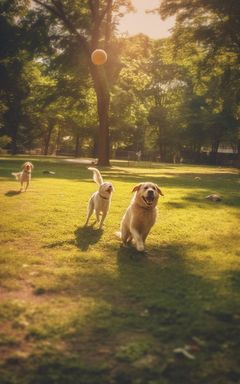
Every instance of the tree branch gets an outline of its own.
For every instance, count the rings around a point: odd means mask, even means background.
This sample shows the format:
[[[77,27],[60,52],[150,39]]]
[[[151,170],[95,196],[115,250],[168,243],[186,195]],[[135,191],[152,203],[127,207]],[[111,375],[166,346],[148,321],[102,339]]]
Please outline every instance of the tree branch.
[[[58,17],[59,17],[59,15],[55,9],[49,5],[43,2],[44,1],[37,0],[33,0],[36,4],[40,5],[44,8],[46,9],[51,13]]]
[[[100,21],[101,23],[107,13],[110,11],[112,4],[112,0],[107,0],[107,4],[105,8],[103,10],[99,16]]]
[[[66,15],[62,2],[58,0],[51,0],[52,6],[40,0],[32,0],[36,3],[46,9],[51,13],[55,15],[64,25],[70,34],[74,35],[77,39],[79,41],[80,45],[88,56],[90,55],[90,50],[89,45],[86,38],[82,34],[78,32],[77,28],[75,26]]]
[[[99,0],[89,0],[88,3],[89,3],[89,7],[91,11],[93,18],[94,19],[95,19],[98,13],[99,7]]]

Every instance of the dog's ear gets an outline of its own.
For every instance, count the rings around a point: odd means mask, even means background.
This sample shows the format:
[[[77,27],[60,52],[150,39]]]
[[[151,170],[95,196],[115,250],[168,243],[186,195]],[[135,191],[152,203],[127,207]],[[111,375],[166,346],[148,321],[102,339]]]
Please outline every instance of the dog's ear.
[[[22,166],[22,169],[24,169],[27,163],[26,161]]]
[[[34,166],[31,162],[30,164],[30,165],[33,170]]]
[[[158,186],[158,185],[155,184],[156,187],[159,194],[159,195],[164,196],[164,195],[161,190]]]
[[[135,192],[139,190],[142,184],[140,184],[136,185],[133,189],[132,192]]]

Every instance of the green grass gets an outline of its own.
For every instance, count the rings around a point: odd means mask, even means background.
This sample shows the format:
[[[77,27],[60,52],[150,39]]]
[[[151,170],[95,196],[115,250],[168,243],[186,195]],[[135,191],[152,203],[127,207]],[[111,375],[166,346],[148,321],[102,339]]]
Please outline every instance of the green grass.
[[[165,384],[221,384],[240,383],[239,353],[240,345],[240,310],[239,181],[237,170],[229,168],[161,164],[142,164],[117,162],[110,168],[101,169],[104,179],[112,181],[116,189],[104,230],[100,231],[93,227],[83,228],[89,196],[97,189],[87,165],[67,162],[63,159],[30,158],[35,165],[32,181],[27,193],[16,194],[19,186],[10,174],[18,170],[26,157],[1,157],[0,162],[1,236],[0,273],[1,282],[0,299],[0,384]],[[166,196],[159,200],[159,218],[147,239],[145,255],[137,253],[134,248],[123,248],[114,234],[119,228],[120,220],[130,200],[132,187],[141,180],[157,182]],[[190,359],[173,351],[187,345],[196,359]],[[204,199],[211,193],[220,193],[223,200],[217,204]],[[55,175],[42,174],[44,170],[56,171]],[[195,176],[200,176],[201,180],[194,180]]]

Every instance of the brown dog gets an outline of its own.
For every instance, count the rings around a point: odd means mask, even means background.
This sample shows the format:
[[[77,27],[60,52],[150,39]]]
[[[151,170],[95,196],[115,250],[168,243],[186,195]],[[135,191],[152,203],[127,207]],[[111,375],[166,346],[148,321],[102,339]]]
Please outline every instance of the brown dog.
[[[156,184],[149,182],[145,183],[142,183],[134,187],[133,191],[135,194],[131,203],[123,217],[120,228],[120,235],[124,245],[134,240],[136,247],[138,251],[144,251],[144,244],[147,237],[150,231],[156,220],[157,214],[157,210],[156,206],[158,201],[159,195],[164,196],[162,192]]]
[[[15,173],[13,171],[12,175],[15,176],[16,180],[20,181],[21,185],[20,191],[24,190],[23,189],[23,184],[26,183],[25,188],[25,193],[29,185],[31,178],[32,169],[34,168],[33,164],[30,162],[25,162],[22,167],[22,171],[21,172]]]

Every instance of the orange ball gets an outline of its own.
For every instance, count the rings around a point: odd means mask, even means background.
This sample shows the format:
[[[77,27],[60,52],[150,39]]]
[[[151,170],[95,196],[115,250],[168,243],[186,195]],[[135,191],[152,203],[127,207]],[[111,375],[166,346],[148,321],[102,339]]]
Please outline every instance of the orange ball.
[[[97,65],[101,65],[105,63],[106,63],[107,59],[107,54],[104,50],[100,49],[97,49],[93,51],[91,55],[91,59],[93,63],[93,64]]]

